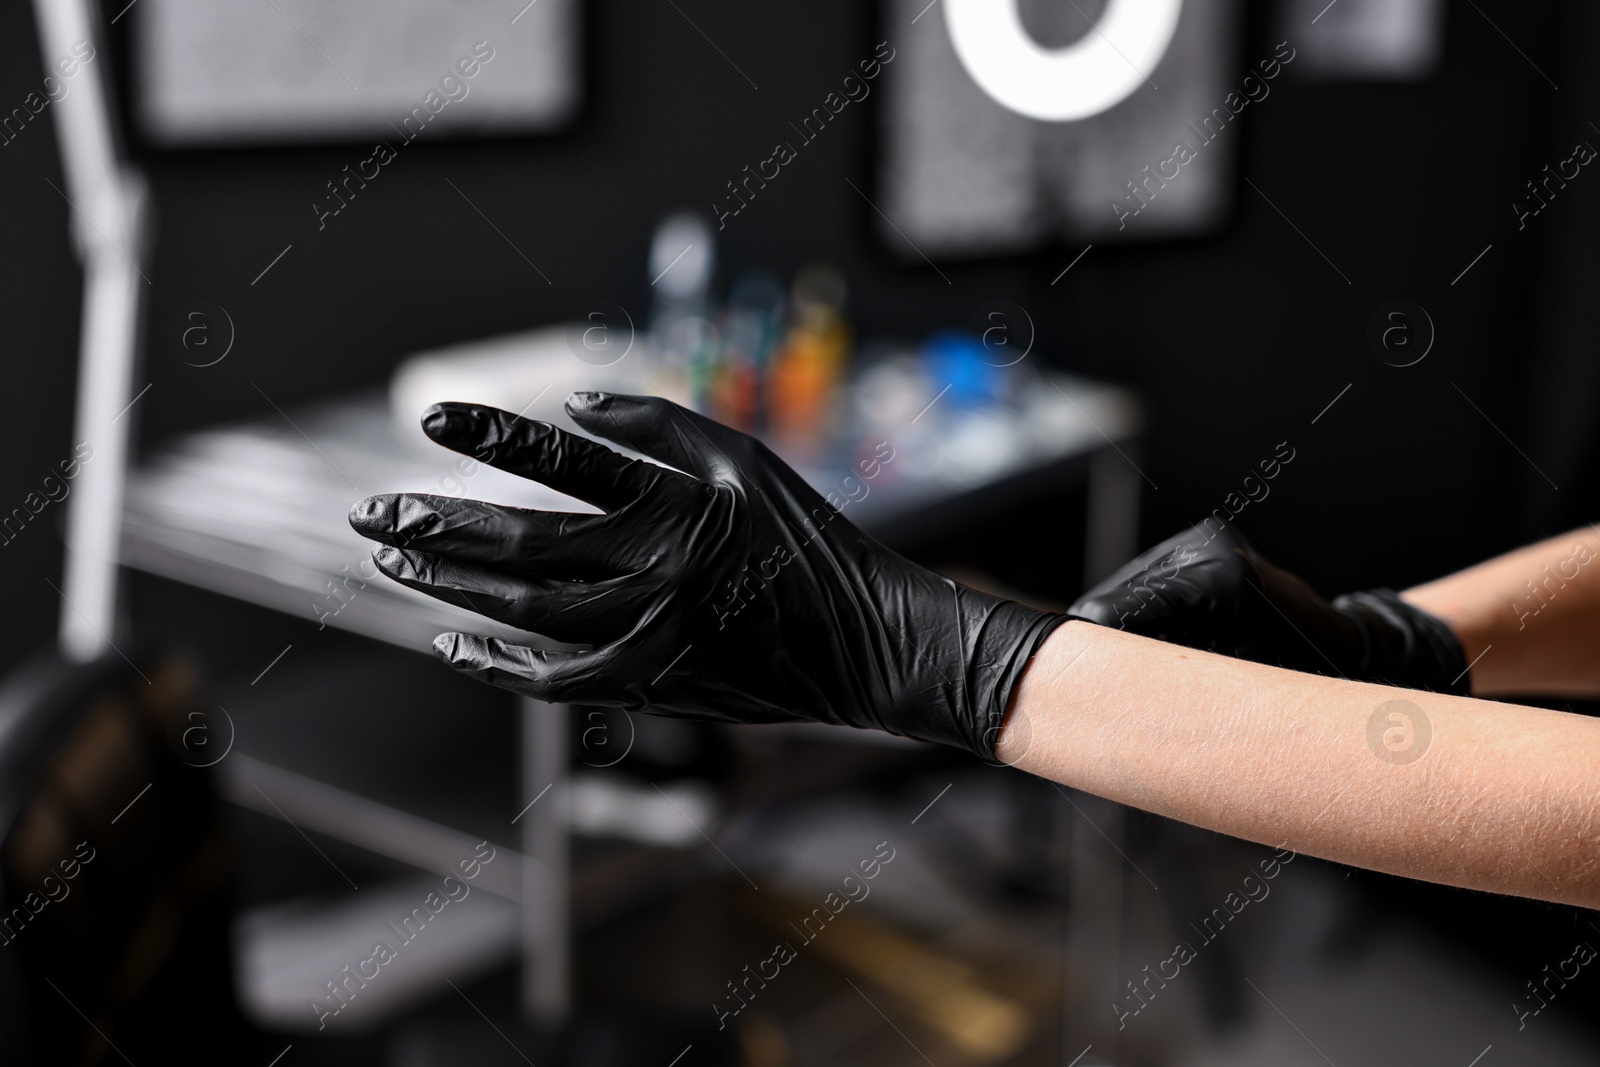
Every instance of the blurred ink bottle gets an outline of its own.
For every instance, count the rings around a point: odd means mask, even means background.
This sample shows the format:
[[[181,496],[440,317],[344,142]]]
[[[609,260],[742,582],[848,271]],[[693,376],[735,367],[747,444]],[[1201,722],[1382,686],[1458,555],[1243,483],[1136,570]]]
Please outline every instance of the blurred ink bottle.
[[[789,327],[772,361],[769,386],[769,407],[772,435],[783,454],[805,459],[817,456],[832,438],[838,387],[845,371],[852,336],[843,314],[847,289],[842,275],[831,266],[819,264],[803,268],[792,285]]]
[[[941,399],[948,411],[960,413],[991,407],[1003,399],[1007,380],[1002,368],[990,362],[989,353],[979,336],[965,331],[945,330],[931,335],[924,343],[922,352],[929,382],[943,383]]]
[[[732,287],[727,308],[722,319],[720,356],[712,380],[709,410],[714,418],[748,433],[761,434],[768,429],[769,374],[775,352],[782,338],[783,294],[781,282],[766,272],[749,272],[741,275]]]
[[[678,212],[662,220],[652,237],[648,265],[651,281],[650,344],[668,392],[686,399],[695,408],[704,411],[718,342],[711,320],[710,296],[716,265],[715,244],[710,227],[702,217],[690,212]]]

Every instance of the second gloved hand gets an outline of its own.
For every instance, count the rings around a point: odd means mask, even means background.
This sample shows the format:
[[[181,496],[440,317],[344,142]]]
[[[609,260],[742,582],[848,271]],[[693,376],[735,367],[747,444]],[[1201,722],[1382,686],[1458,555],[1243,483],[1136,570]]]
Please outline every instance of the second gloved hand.
[[[1349,594],[1327,602],[1302,580],[1264,560],[1231,525],[1210,536],[1201,527],[1189,528],[1136,558],[1073,604],[1071,614],[1114,628],[1191,647],[1296,670],[1459,695],[1470,693],[1466,659],[1459,641],[1446,623],[1386,590]]]
[[[659,398],[577,392],[566,407],[581,428],[677,469],[636,460],[547,424],[469,403],[437,405],[423,417],[425,433],[438,443],[594,504],[603,515],[549,513],[439,496],[400,494],[367,498],[351,510],[354,529],[386,546],[373,552],[378,567],[397,581],[500,621],[590,649],[545,651],[463,633],[441,635],[434,648],[452,666],[481,680],[545,700],[625,708],[731,722],[818,721],[877,729],[992,755],[1012,691],[1033,652],[1064,618],[970,590],[907,561],[861,533],[761,443]]]

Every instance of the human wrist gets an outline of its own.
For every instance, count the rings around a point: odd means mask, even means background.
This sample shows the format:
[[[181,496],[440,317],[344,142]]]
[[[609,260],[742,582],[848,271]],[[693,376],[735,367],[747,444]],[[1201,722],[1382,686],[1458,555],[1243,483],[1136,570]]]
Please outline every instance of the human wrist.
[[[990,759],[994,762],[1031,771],[1031,761],[1039,758],[1044,738],[1041,716],[1044,710],[1059,705],[1062,671],[1082,655],[1093,632],[1101,629],[1099,623],[1065,614],[1037,645],[1011,691]]]

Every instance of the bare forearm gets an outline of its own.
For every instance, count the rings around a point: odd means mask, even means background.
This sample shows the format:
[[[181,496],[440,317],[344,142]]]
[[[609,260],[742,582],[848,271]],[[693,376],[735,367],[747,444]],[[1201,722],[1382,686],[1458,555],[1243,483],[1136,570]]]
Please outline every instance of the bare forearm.
[[[1596,907],[1600,896],[1600,721],[1563,713],[1305,675],[1191,650],[1075,621],[1057,629],[1030,664],[1014,700],[996,755],[1021,769],[1134,806],[1243,838],[1394,874],[1470,888]]]
[[[1600,576],[1594,562],[1600,554],[1600,538],[1591,527],[1531,545],[1403,593],[1402,598],[1445,621],[1457,635],[1469,660],[1474,662],[1470,676],[1474,695],[1600,697]]]

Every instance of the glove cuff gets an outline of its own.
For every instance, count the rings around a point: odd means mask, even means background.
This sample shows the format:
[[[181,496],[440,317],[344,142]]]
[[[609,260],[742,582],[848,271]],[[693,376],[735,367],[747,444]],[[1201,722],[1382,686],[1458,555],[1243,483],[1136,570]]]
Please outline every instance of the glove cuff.
[[[1456,635],[1444,621],[1402,600],[1393,590],[1380,589],[1342,596],[1332,602],[1335,609],[1354,622],[1362,636],[1364,648],[1357,678],[1460,696],[1471,695],[1465,653]]]
[[[975,624],[969,633],[965,684],[967,713],[957,718],[961,737],[950,741],[968,749],[985,761],[994,762],[994,754],[1013,694],[1034,654],[1057,627],[1078,617],[1072,615],[1041,612],[1010,601],[994,600],[982,615],[969,616]]]

